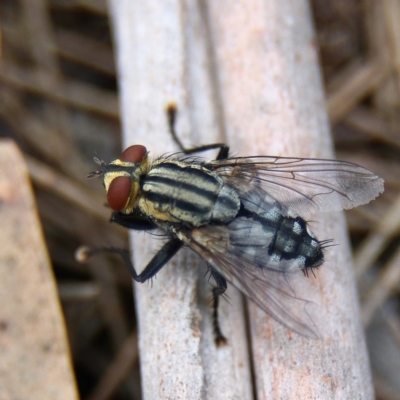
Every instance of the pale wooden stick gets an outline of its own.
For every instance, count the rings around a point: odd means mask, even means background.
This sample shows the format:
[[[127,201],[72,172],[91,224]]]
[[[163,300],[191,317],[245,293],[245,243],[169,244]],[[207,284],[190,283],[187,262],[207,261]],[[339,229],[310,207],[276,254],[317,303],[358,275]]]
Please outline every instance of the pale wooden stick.
[[[169,134],[164,110],[169,102],[177,103],[179,112],[177,126],[178,133],[186,145],[216,142],[224,135],[234,151],[244,155],[269,154],[283,156],[332,157],[332,152],[309,10],[305,1],[252,0],[226,1],[167,1],[163,2],[110,0],[117,44],[122,98],[122,112],[126,144],[140,143],[146,145],[153,155],[175,150]],[[343,217],[339,214],[330,218],[324,217],[311,225],[321,239],[333,238],[341,246],[329,250],[326,263],[317,274],[317,279],[310,279],[310,298],[321,306],[324,323],[319,328],[323,339],[313,341],[285,329],[256,307],[251,307],[252,345],[257,395],[259,399],[268,398],[373,398],[373,391]],[[195,268],[199,260],[187,252],[183,252],[159,273],[151,288],[138,284],[139,343],[144,398],[207,398],[252,398],[249,360],[240,300],[233,288],[229,287],[230,305],[223,302],[221,322],[229,341],[227,346],[219,349],[214,346],[210,324],[210,312],[197,301]],[[144,234],[134,237],[135,263],[141,269],[160,245],[153,246]]]
[[[236,1],[234,8],[229,0],[210,3],[210,10],[222,98],[225,113],[228,141],[245,154],[269,154],[283,156],[333,157],[320,77],[309,9],[306,2],[294,0],[283,2],[278,0],[250,1]],[[339,213],[331,216],[316,216],[312,218],[311,227],[320,239],[332,239],[341,245],[327,250],[327,260],[310,283],[311,287],[305,298],[316,301],[320,308],[318,328],[324,340],[311,340],[292,333],[270,319],[258,307],[251,306],[253,355],[255,364],[257,394],[259,399],[270,398],[288,399],[297,398],[373,398],[373,392],[367,354],[360,320],[358,303],[343,215]]]
[[[0,236],[0,301],[1,305],[0,330],[0,350],[2,355],[0,363],[0,399],[18,398],[41,399],[59,398],[66,400],[78,400],[78,395],[71,364],[65,327],[57,290],[42,233],[27,169],[21,153],[13,142],[2,140],[0,144],[0,166],[2,173],[0,177],[0,219],[1,223]]]
[[[205,23],[196,3],[171,1],[153,2],[111,1],[120,75],[122,117],[126,144],[140,143],[146,145],[152,156],[178,150],[169,133],[165,109],[170,102],[176,103],[178,108],[177,131],[187,147],[196,144],[220,141],[218,117],[214,99],[214,88],[209,72],[211,68],[208,51]],[[211,324],[210,289],[208,284],[206,294],[200,291],[201,301],[198,300],[198,280],[204,282],[205,263],[185,249],[159,272],[151,284],[136,285],[136,295],[139,320],[139,345],[144,399],[199,398],[231,398],[250,399],[252,395],[249,360],[241,298],[233,288],[229,288],[229,302],[222,300],[220,313],[222,328],[229,341],[228,345],[220,349],[215,347]],[[160,241],[155,241],[143,233],[134,236],[134,258],[136,269],[141,270],[161,245]]]

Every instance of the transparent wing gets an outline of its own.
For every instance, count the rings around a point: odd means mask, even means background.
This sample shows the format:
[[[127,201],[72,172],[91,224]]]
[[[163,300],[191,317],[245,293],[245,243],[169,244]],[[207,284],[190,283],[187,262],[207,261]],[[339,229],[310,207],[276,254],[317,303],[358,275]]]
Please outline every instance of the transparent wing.
[[[179,238],[204,259],[227,279],[230,283],[236,287],[268,314],[283,325],[304,336],[315,338],[320,338],[319,333],[306,308],[311,302],[297,296],[289,280],[306,280],[295,260],[281,260],[277,263],[268,253],[268,248],[271,238],[262,228],[261,224],[240,216],[226,226],[204,226],[200,228],[178,233]]]
[[[369,202],[384,191],[383,180],[372,172],[358,165],[343,161],[319,159],[272,157],[262,157],[234,158],[206,163],[222,176],[226,183],[244,191],[257,187],[263,189],[269,196],[296,213],[304,216],[315,211],[338,211],[358,206]]]

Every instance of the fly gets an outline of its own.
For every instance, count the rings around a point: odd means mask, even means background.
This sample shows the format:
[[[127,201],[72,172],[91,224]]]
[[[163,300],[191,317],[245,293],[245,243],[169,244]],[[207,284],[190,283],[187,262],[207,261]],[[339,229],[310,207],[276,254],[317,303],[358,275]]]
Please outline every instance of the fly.
[[[383,192],[383,180],[369,170],[349,162],[333,160],[260,156],[229,158],[229,146],[220,143],[189,149],[184,148],[174,130],[176,110],[172,105],[168,110],[171,133],[185,156],[163,156],[152,161],[143,145],[129,146],[117,160],[110,163],[94,158],[101,168],[87,177],[101,176],[106,191],[108,204],[113,211],[111,220],[129,229],[147,231],[159,230],[169,239],[140,274],[136,273],[128,251],[114,248],[87,248],[79,253],[81,259],[98,252],[112,252],[123,257],[135,281],[144,282],[151,278],[185,245],[205,260],[209,271],[215,282],[213,289],[213,324],[216,344],[226,342],[219,325],[218,314],[219,297],[225,293],[229,281],[269,315],[288,328],[308,337],[320,337],[305,308],[307,301],[297,298],[287,278],[300,270],[307,276],[324,263],[324,251],[330,240],[321,241],[316,238],[303,218],[310,213],[336,211],[366,204]],[[211,149],[220,149],[215,161],[204,161],[187,155]]]

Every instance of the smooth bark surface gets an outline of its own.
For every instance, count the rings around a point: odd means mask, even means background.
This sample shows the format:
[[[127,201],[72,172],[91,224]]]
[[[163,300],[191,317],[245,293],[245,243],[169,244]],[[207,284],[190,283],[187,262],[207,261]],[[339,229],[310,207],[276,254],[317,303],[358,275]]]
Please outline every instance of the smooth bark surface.
[[[79,399],[71,364],[66,332],[56,286],[44,241],[26,166],[19,150],[13,142],[2,140],[0,144],[0,223],[0,302],[1,306],[0,317],[0,399],[53,399],[72,400]]]
[[[232,3],[228,1],[210,2],[210,19],[212,23],[212,35],[215,45],[218,71],[228,140],[244,154],[331,158],[333,154],[324,104],[323,93],[309,9],[305,1],[247,1]],[[359,313],[355,282],[343,216],[338,213],[330,215],[316,215],[311,218],[310,225],[320,240],[332,238],[339,246],[328,249],[325,263],[316,274],[317,278],[311,278],[303,290],[306,299],[314,301],[318,305],[316,322],[323,340],[311,340],[292,333],[269,318],[258,308],[251,304],[252,340],[258,399],[269,398],[291,399],[294,395],[298,398],[373,398],[373,393],[369,365]]]
[[[144,144],[153,156],[177,150],[169,134],[165,109],[172,102],[178,106],[177,132],[187,147],[226,140],[235,155],[267,155],[313,157],[333,157],[309,8],[306,1],[248,0],[234,1],[150,1],[110,0],[120,75],[121,105],[125,145]],[[253,398],[250,359],[254,362],[257,399],[272,398],[286,399],[299,398],[374,398],[363,332],[361,327],[354,277],[343,215],[336,214],[331,216],[315,216],[310,224],[320,240],[333,238],[339,246],[327,250],[326,261],[314,278],[304,279],[307,298],[319,306],[317,322],[322,339],[314,340],[302,337],[281,326],[256,307],[250,304],[251,339],[250,355],[241,298],[233,287],[228,287],[229,303],[222,300],[221,321],[223,330],[229,340],[228,345],[219,349],[214,346],[211,325],[211,310],[207,301],[207,284],[198,284],[198,277],[204,275],[206,264],[188,250],[181,251],[157,276],[150,285],[135,285],[140,333],[139,341],[144,398],[243,399]],[[161,244],[144,233],[133,238],[134,261],[139,272]]]

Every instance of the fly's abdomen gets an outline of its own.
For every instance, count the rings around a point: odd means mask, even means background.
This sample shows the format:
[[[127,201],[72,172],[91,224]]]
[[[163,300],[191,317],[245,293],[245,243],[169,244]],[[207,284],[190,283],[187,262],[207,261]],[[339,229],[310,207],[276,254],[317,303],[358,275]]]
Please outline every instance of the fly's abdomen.
[[[282,219],[271,243],[269,247],[269,251],[270,255],[282,260],[295,260],[300,268],[316,267],[322,264],[323,260],[323,254],[321,245],[309,229],[305,221],[301,218],[282,217]]]
[[[158,160],[141,182],[141,196],[139,202],[140,209],[147,215],[158,220],[176,223],[184,223],[195,227],[210,223],[225,223],[231,221],[236,215],[240,207],[239,197],[235,190],[224,183],[222,179],[215,173],[197,164],[189,164],[184,162],[169,160]]]
[[[265,205],[263,213],[255,213],[243,211],[231,222],[227,226],[229,234],[228,249],[242,259],[244,263],[248,260],[253,264],[261,268],[268,268],[284,272],[317,267],[323,263],[323,253],[321,245],[308,228],[306,222],[300,217],[293,218],[284,216],[278,212],[280,208],[271,203],[269,211]]]

